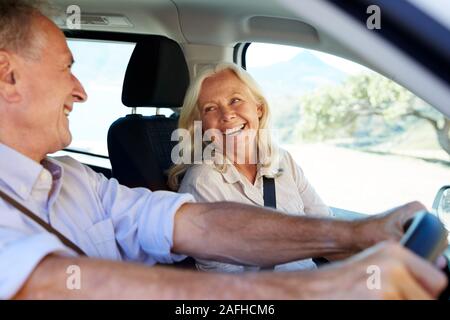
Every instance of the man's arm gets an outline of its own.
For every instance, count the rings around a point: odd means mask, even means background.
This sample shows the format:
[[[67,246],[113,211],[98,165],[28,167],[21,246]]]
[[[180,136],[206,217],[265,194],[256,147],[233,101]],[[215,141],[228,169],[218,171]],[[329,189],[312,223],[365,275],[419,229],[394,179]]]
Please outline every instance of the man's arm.
[[[437,296],[446,285],[446,277],[432,265],[409,252],[397,244],[385,243],[365,251],[349,260],[315,271],[277,273],[265,272],[234,275],[177,270],[169,267],[150,267],[134,264],[84,258],[63,258],[55,256],[47,256],[36,268],[15,298],[20,299],[374,299],[429,299]],[[69,265],[76,265],[80,267],[81,290],[69,290],[66,284],[69,276],[66,271]],[[367,267],[375,265],[380,268],[380,287],[375,291],[367,287]]]
[[[306,258],[351,255],[384,240],[399,240],[403,233],[403,224],[416,212],[424,208],[421,204],[414,202],[375,217],[352,221],[346,221],[327,218],[320,218],[305,216],[294,216],[281,213],[270,209],[242,204],[225,202],[210,203],[184,204],[178,211],[175,217],[173,252],[192,256],[198,258],[230,263],[247,265],[270,266]]]
[[[144,265],[86,258],[66,258],[55,256],[47,256],[38,266],[31,275],[26,283],[14,298],[19,299],[156,299],[265,299],[272,298],[285,299],[295,297],[307,299],[308,295],[297,293],[293,296],[294,285],[285,281],[284,276],[273,278],[270,273],[255,275],[235,275],[200,272],[176,269],[172,267],[160,266],[149,267]],[[66,269],[72,265],[77,265],[80,269],[81,288],[73,290],[68,289],[66,283],[70,275],[66,274]],[[315,290],[311,289],[309,295],[313,294]],[[304,290],[308,283],[304,282]]]

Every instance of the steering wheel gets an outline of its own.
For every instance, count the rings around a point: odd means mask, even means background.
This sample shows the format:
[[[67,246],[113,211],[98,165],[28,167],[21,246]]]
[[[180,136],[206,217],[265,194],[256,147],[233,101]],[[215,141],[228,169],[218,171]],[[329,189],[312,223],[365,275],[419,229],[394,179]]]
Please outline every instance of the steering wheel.
[[[448,232],[437,217],[425,211],[421,211],[412,219],[407,222],[404,227],[405,231],[405,234],[401,240],[401,243],[416,254],[432,263],[435,263],[439,256],[443,254],[448,245],[447,240]],[[450,285],[441,293],[439,300],[450,300]],[[444,270],[450,283],[450,272],[449,258],[447,256],[447,265]]]

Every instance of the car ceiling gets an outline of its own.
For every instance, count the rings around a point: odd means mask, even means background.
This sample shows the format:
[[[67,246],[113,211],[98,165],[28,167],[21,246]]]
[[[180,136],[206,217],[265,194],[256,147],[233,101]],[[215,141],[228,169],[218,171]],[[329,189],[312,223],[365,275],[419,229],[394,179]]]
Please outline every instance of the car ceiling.
[[[327,52],[365,64],[364,60],[315,27],[310,22],[295,14],[278,0],[145,0],[53,0],[53,4],[60,8],[65,8],[76,3],[81,9],[82,14],[115,15],[123,15],[132,23],[133,27],[83,26],[83,30],[94,30],[164,35],[177,41],[182,45],[204,45],[226,47],[233,47],[236,43],[245,42],[265,42],[298,46]]]

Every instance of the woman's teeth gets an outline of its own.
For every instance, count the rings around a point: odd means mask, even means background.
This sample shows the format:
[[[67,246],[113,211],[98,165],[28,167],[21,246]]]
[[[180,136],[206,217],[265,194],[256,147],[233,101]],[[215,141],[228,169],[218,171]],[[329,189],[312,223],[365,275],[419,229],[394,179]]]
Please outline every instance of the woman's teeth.
[[[228,136],[236,134],[242,130],[245,126],[245,124],[243,124],[239,126],[231,129],[226,129],[224,134]]]

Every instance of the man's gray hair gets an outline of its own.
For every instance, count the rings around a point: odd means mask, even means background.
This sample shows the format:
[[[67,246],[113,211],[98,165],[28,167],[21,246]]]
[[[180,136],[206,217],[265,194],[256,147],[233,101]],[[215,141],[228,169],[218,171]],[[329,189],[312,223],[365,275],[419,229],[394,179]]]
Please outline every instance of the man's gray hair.
[[[28,56],[36,57],[36,34],[34,34],[32,29],[33,19],[34,16],[40,13],[45,15],[49,7],[47,1],[43,0],[0,0],[0,50],[5,50]]]

